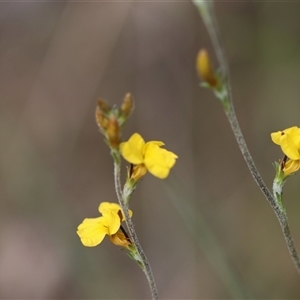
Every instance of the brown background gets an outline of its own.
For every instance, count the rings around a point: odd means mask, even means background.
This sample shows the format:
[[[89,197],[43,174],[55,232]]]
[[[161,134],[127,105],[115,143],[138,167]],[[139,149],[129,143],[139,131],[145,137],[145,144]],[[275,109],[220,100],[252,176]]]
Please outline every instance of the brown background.
[[[136,108],[123,133],[124,140],[134,132],[139,132],[147,140],[161,140],[180,157],[168,180],[161,181],[148,174],[139,185],[131,201],[136,229],[152,266],[161,299],[219,299],[223,298],[278,299],[300,298],[299,278],[288,254],[280,228],[272,211],[252,179],[245,165],[220,105],[208,90],[201,89],[195,70],[195,56],[202,46],[212,51],[208,35],[195,7],[189,1],[147,2],[88,2],[0,3],[0,187],[1,191],[0,214],[0,298],[111,299],[147,299],[150,295],[146,280],[138,267],[107,239],[97,248],[83,248],[76,234],[76,227],[86,217],[98,217],[97,208],[101,201],[117,202],[113,185],[112,160],[94,121],[94,113],[97,96],[119,105],[127,92],[133,93]],[[256,163],[267,184],[271,186],[274,173],[272,163],[281,157],[280,149],[270,142],[270,132],[299,124],[300,64],[300,4],[293,2],[227,2],[217,1],[216,11],[229,59],[235,106],[242,129]],[[300,252],[300,230],[299,173],[285,185],[285,201],[295,242]]]

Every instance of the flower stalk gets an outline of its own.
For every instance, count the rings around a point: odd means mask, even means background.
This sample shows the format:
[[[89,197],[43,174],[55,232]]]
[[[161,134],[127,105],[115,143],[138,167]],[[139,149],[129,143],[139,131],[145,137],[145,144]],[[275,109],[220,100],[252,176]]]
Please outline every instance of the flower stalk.
[[[132,251],[130,256],[137,262],[142,269],[145,274],[148,281],[152,296],[153,300],[158,300],[158,293],[156,285],[151,267],[145,253],[142,248],[137,235],[132,221],[129,215],[128,202],[129,204],[129,197],[124,198],[124,193],[122,192],[120,176],[121,166],[119,160],[114,160],[114,175],[115,187],[118,200],[121,207],[124,213],[126,223],[130,238],[133,244],[136,251],[132,253]]]
[[[198,67],[197,66],[198,73],[204,80],[204,86],[210,88],[223,106],[226,115],[238,145],[251,174],[268,202],[272,208],[278,220],[286,242],[289,253],[299,274],[300,274],[300,262],[289,227],[288,221],[285,209],[283,205],[282,192],[282,188],[286,177],[280,179],[280,176],[276,176],[273,183],[273,195],[269,190],[258,171],[245,141],[236,116],[232,99],[231,88],[229,77],[229,70],[223,47],[221,41],[218,26],[213,10],[213,3],[211,2],[192,0],[198,9],[201,16],[208,31],[214,47],[220,68],[220,75],[211,68],[210,72],[217,78],[217,75],[221,79],[219,85],[212,85],[210,81],[208,81],[206,73]],[[296,162],[290,163],[290,168],[295,169],[300,167],[299,160]],[[199,56],[198,54],[197,65],[199,65]],[[209,60],[209,56],[207,55],[205,60]],[[211,66],[210,61],[205,64]]]
[[[123,103],[120,108],[116,106],[111,106],[103,100],[99,98],[96,110],[96,121],[100,131],[104,136],[106,144],[109,146],[111,155],[114,163],[114,180],[116,193],[119,204],[115,203],[103,202],[100,204],[98,209],[101,215],[96,218],[87,218],[77,227],[77,233],[83,245],[87,247],[94,247],[101,243],[107,235],[112,243],[118,246],[125,248],[129,257],[133,259],[141,268],[145,274],[149,284],[153,300],[158,300],[158,294],[156,285],[150,264],[141,246],[131,218],[133,213],[129,208],[129,202],[132,194],[136,187],[138,180],[148,172],[159,178],[166,178],[170,170],[174,165],[177,157],[174,153],[161,148],[165,143],[153,141],[146,143],[140,135],[135,133],[129,141],[121,143],[121,135],[123,126],[133,111],[134,105],[133,100],[130,94],[126,94]],[[124,188],[121,187],[121,156],[130,163]],[[128,232],[120,225],[123,221],[126,223]]]

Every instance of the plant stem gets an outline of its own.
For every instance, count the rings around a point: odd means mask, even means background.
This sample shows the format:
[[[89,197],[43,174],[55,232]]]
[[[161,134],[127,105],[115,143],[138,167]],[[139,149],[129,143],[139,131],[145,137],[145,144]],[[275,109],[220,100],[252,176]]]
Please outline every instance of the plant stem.
[[[223,84],[227,92],[227,99],[223,99],[222,103],[227,117],[241,152],[252,176],[272,208],[279,222],[290,254],[298,273],[300,274],[300,262],[291,234],[286,213],[282,208],[277,199],[276,195],[273,196],[264,182],[256,167],[249,150],[247,146],[239,125],[235,112],[232,98],[230,81],[229,80],[229,70],[224,50],[222,46],[218,25],[213,11],[212,2],[200,1],[201,2],[192,0],[197,7],[211,38],[223,76]]]
[[[135,230],[134,225],[130,217],[128,209],[128,199],[125,199],[121,189],[120,170],[121,172],[120,158],[116,159],[113,155],[114,159],[114,175],[115,187],[118,200],[124,214],[126,223],[131,241],[134,245],[139,255],[140,261],[139,261],[143,271],[145,274],[148,281],[152,296],[152,300],[158,300],[158,293],[156,285],[150,264],[143,250],[139,241]]]
[[[252,176],[272,208],[278,220],[282,230],[288,249],[298,273],[300,274],[300,263],[299,259],[290,230],[287,216],[277,197],[281,198],[282,194],[278,195],[272,195],[264,182],[256,167],[249,150],[247,146],[234,111],[233,105],[231,100],[231,105],[229,106],[229,110],[226,114],[239,147],[245,160],[248,167]]]

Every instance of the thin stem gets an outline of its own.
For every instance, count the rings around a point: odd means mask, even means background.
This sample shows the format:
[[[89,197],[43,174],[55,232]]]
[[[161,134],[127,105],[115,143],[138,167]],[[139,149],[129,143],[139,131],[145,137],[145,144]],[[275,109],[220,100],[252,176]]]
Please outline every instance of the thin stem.
[[[158,300],[158,293],[156,285],[150,264],[143,250],[139,241],[135,230],[134,225],[130,217],[128,209],[128,202],[125,201],[122,191],[121,187],[120,174],[121,169],[120,164],[120,159],[114,159],[114,175],[115,187],[118,200],[123,212],[126,219],[125,220],[128,230],[131,241],[134,245],[139,255],[141,266],[145,274],[149,284],[153,300]]]
[[[215,17],[212,5],[212,2],[197,1],[193,0],[195,5],[197,6],[212,40],[213,44],[223,76],[225,89],[227,90],[227,97],[222,101],[225,112],[239,147],[245,160],[250,172],[261,191],[271,206],[278,220],[282,230],[288,249],[298,273],[300,274],[300,262],[291,234],[286,214],[282,209],[277,200],[270,192],[263,180],[257,169],[247,146],[239,125],[235,112],[232,98],[230,81],[229,78],[229,70],[224,50],[221,40],[217,21]]]
[[[242,133],[237,119],[233,107],[232,103],[229,110],[226,114],[239,147],[245,160],[248,167],[252,176],[267,200],[271,206],[278,220],[280,225],[290,254],[293,260],[295,267],[300,275],[300,263],[299,259],[290,230],[287,216],[275,195],[273,196],[268,189],[256,167],[246,143]]]
[[[278,210],[279,208],[277,205],[277,203],[270,192],[268,188],[264,182],[256,167],[253,159],[248,148],[240,128],[236,115],[234,110],[233,105],[229,105],[229,110],[226,114],[232,130],[236,139],[236,140],[244,158],[252,176],[273,209]]]

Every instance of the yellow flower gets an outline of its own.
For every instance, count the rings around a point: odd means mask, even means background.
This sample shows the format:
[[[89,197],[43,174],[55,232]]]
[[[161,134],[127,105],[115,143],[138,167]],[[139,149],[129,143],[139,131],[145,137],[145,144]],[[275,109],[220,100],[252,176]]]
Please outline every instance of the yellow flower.
[[[271,134],[271,138],[274,143],[280,146],[283,152],[286,156],[292,160],[299,160],[300,158],[300,128],[299,128],[295,126],[281,131],[279,131]]]
[[[77,233],[79,236],[83,245],[88,247],[92,247],[97,245],[101,243],[105,236],[108,235],[115,244],[126,247],[125,245],[130,243],[125,236],[120,230],[121,222],[125,220],[125,218],[120,206],[115,203],[104,202],[100,204],[98,209],[102,216],[95,218],[86,218],[78,227]],[[130,217],[132,216],[132,212],[133,211],[129,210]]]
[[[300,169],[300,128],[295,126],[284,130],[276,132],[271,134],[271,138],[274,143],[280,146],[285,156],[289,158],[289,160],[283,164],[283,171],[285,176],[291,175]]]
[[[136,180],[145,174],[145,169],[149,171],[153,175],[157,177],[162,179],[166,178],[169,174],[170,170],[174,165],[178,157],[174,153],[160,147],[164,145],[164,143],[159,141],[152,141],[145,143],[144,139],[137,133],[134,133],[127,142],[120,143],[120,149],[121,153],[125,160],[132,164],[136,166],[134,170],[135,174],[139,175],[134,177]]]

